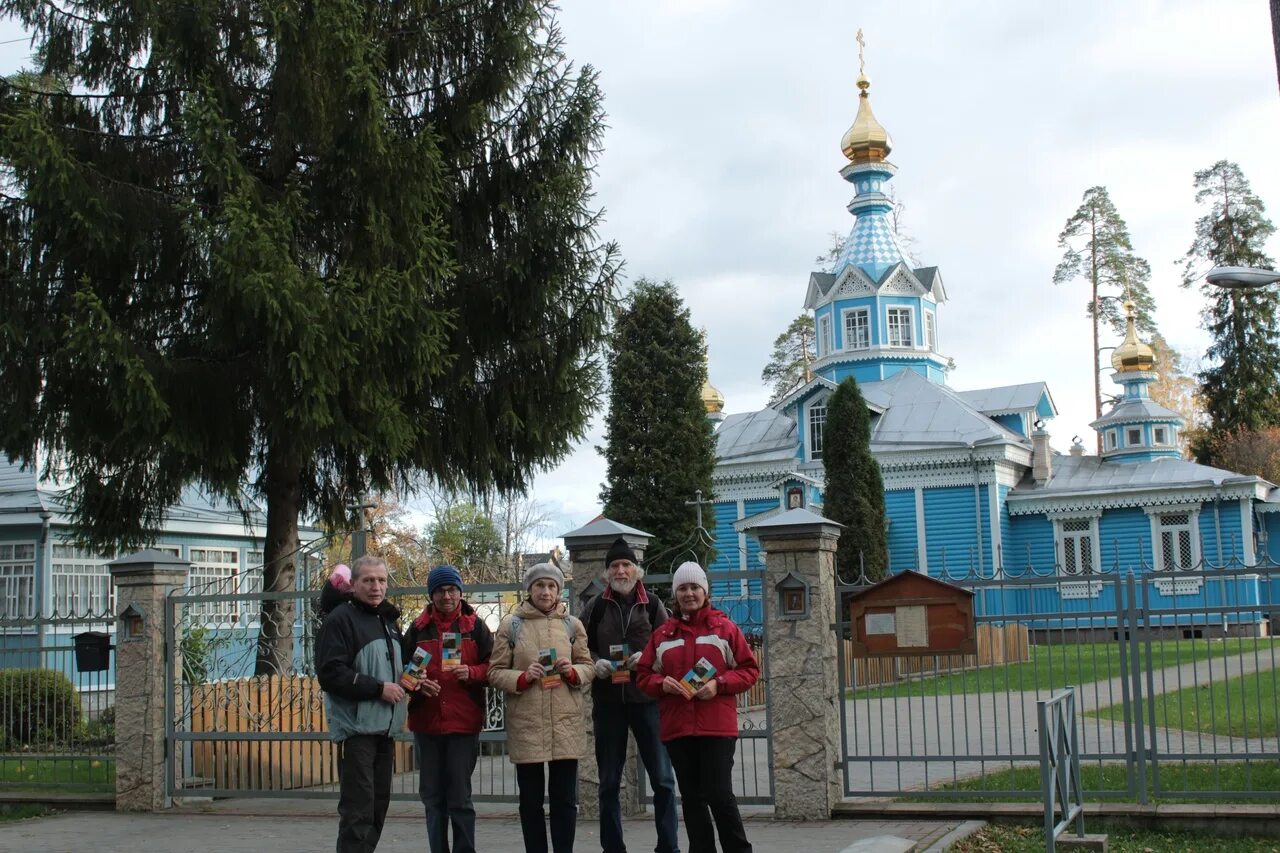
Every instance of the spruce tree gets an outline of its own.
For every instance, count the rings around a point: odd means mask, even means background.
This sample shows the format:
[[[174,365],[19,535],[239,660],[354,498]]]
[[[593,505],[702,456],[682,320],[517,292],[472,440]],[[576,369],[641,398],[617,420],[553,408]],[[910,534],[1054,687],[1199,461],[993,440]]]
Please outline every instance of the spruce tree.
[[[696,509],[685,504],[701,489],[704,500],[711,498],[715,437],[700,394],[707,377],[705,341],[691,323],[689,312],[670,281],[660,284],[641,279],[629,297],[615,325],[609,359],[611,387],[603,452],[607,465],[607,482],[600,494],[606,517],[654,534],[646,553],[655,559],[672,558],[695,543]],[[703,508],[703,525],[714,538],[715,518]],[[710,556],[694,548],[698,560],[710,560]]]
[[[0,82],[0,161],[7,187],[0,199],[0,450],[73,480],[69,498],[82,538],[105,549],[145,543],[189,483],[243,505],[266,505],[265,590],[291,589],[300,514],[339,528],[358,495],[429,482],[519,491],[536,468],[565,456],[597,405],[601,379],[597,356],[612,305],[613,250],[596,239],[590,184],[604,124],[593,70],[574,70],[566,57],[550,3],[539,0],[310,0],[210,0],[175,3],[4,1],[0,8],[32,33],[36,69]],[[265,601],[258,653],[258,673],[285,671],[292,664],[292,601]]]
[[[1200,373],[1201,390],[1209,420],[1209,436],[1194,448],[1201,461],[1211,461],[1213,441],[1237,430],[1259,430],[1280,424],[1280,339],[1276,328],[1280,291],[1274,287],[1253,290],[1226,290],[1209,285],[1202,277],[1214,266],[1274,267],[1274,262],[1264,251],[1265,242],[1275,231],[1259,198],[1254,194],[1237,164],[1223,160],[1195,174],[1196,201],[1207,210],[1196,223],[1195,238],[1185,257],[1183,267],[1183,287],[1198,283],[1210,303],[1203,313],[1204,326],[1213,337],[1205,358],[1211,366]]]
[[[1059,248],[1065,252],[1053,275],[1055,285],[1082,279],[1090,286],[1090,298],[1086,305],[1086,315],[1092,319],[1093,348],[1093,382],[1095,394],[1095,417],[1102,416],[1100,325],[1105,323],[1116,336],[1123,336],[1126,329],[1123,301],[1130,299],[1134,302],[1138,329],[1148,335],[1155,332],[1154,301],[1149,291],[1150,265],[1134,253],[1126,223],[1115,208],[1105,187],[1095,186],[1085,191],[1080,207],[1067,221],[1058,239]],[[1101,435],[1097,449],[1101,452]]]
[[[845,378],[828,399],[826,419],[823,431],[823,463],[825,474],[823,515],[844,526],[836,555],[836,573],[846,583],[857,581],[862,570],[871,581],[882,580],[888,568],[887,536],[883,484],[880,468],[870,450],[871,438],[870,415],[865,400],[855,379]]]

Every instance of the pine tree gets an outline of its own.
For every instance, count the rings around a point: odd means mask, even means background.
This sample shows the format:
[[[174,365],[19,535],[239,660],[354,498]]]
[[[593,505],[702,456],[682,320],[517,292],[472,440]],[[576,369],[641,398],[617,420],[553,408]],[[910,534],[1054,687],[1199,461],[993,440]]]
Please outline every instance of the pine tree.
[[[1114,206],[1105,187],[1095,186],[1085,191],[1081,206],[1067,221],[1058,239],[1059,248],[1065,252],[1053,275],[1055,285],[1082,279],[1090,286],[1090,298],[1086,306],[1086,316],[1092,319],[1093,341],[1093,381],[1095,393],[1095,417],[1102,416],[1100,325],[1106,323],[1116,336],[1123,336],[1126,329],[1124,300],[1134,301],[1138,330],[1149,335],[1155,332],[1154,301],[1149,291],[1150,265],[1134,253],[1126,224]]]
[[[713,494],[711,478],[715,463],[713,430],[700,395],[707,376],[705,341],[692,325],[689,312],[671,282],[659,284],[643,279],[638,282],[616,322],[609,359],[611,391],[603,452],[607,465],[607,482],[601,493],[605,516],[654,535],[646,552],[653,558],[669,557],[694,543],[696,508],[686,505],[700,489],[705,500]],[[715,519],[704,514],[704,525],[714,538]],[[697,553],[700,561],[710,557]]]
[[[1204,326],[1214,339],[1205,355],[1210,366],[1200,373],[1201,388],[1209,420],[1209,439],[1199,445],[1200,461],[1211,461],[1211,445],[1218,437],[1241,430],[1255,431],[1280,424],[1280,340],[1276,328],[1280,291],[1273,287],[1256,290],[1226,290],[1204,283],[1203,276],[1214,266],[1272,267],[1274,262],[1262,248],[1276,229],[1265,215],[1265,208],[1236,164],[1225,160],[1195,174],[1196,202],[1208,209],[1196,223],[1196,234],[1183,264],[1183,287],[1198,283],[1210,303],[1203,313]]]
[[[768,404],[773,405],[811,378],[810,368],[816,357],[814,319],[807,312],[795,318],[784,332],[775,339],[771,357],[761,374],[762,381],[772,386],[772,393]]]
[[[0,82],[0,162],[7,188],[0,200],[0,450],[72,478],[71,504],[83,539],[107,548],[145,543],[188,483],[230,500],[266,503],[266,591],[292,588],[299,514],[338,527],[357,495],[430,482],[518,491],[536,468],[565,456],[595,408],[601,381],[597,356],[612,305],[613,249],[597,242],[590,183],[604,124],[594,71],[570,67],[550,4],[541,0],[316,0],[301,4],[248,0],[140,4],[95,0],[66,4],[11,0],[0,7],[32,33],[38,69]],[[266,601],[258,650],[258,673],[286,670],[292,662],[292,601]]]
[[[871,438],[870,413],[856,380],[851,377],[843,380],[828,399],[826,419],[823,431],[823,463],[825,474],[823,515],[845,526],[840,537],[836,557],[837,574],[846,583],[857,580],[862,570],[871,581],[883,579],[888,567],[887,536],[883,484],[880,468],[870,450]]]

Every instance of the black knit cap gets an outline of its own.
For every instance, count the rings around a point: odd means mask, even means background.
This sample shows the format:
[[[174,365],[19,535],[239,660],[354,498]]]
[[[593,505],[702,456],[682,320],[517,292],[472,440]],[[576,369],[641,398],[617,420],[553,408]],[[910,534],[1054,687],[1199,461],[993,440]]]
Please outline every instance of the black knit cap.
[[[610,547],[605,557],[604,564],[606,569],[616,560],[626,559],[634,563],[638,563],[636,555],[624,538],[618,537]]]

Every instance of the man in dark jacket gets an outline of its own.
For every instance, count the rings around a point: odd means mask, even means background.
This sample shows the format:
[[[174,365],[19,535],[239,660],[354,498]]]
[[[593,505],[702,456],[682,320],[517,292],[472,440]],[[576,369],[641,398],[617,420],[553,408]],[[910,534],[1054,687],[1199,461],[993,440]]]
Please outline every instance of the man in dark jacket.
[[[587,603],[581,617],[587,633],[588,646],[596,663],[596,677],[592,684],[594,733],[599,777],[600,836],[603,853],[625,853],[619,795],[626,754],[628,730],[633,734],[653,792],[658,843],[656,853],[679,853],[673,770],[659,735],[659,718],[656,703],[635,687],[634,668],[649,640],[651,633],[667,619],[667,611],[658,597],[650,597],[641,580],[644,573],[627,541],[619,537],[606,554],[604,577],[606,589]]]
[[[384,559],[370,555],[357,559],[351,569],[352,600],[336,607],[325,619],[317,641],[317,671],[324,694],[331,738],[340,744],[340,783],[338,853],[372,853],[377,847],[389,805],[393,762],[394,734],[403,728],[407,712],[404,691],[398,682],[401,672],[401,635],[398,625],[399,611],[385,599],[389,577]]]

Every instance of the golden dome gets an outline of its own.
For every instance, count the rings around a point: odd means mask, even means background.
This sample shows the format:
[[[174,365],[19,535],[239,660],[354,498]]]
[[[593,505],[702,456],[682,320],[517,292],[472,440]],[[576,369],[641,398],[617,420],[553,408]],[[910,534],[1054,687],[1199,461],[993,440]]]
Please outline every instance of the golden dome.
[[[1121,373],[1144,372],[1153,370],[1155,363],[1154,351],[1150,346],[1139,341],[1137,337],[1135,313],[1136,304],[1130,300],[1124,303],[1127,320],[1127,329],[1124,341],[1112,354],[1112,368]]]
[[[876,119],[870,105],[868,93],[870,81],[864,73],[857,78],[857,86],[860,90],[858,111],[854,122],[844,135],[841,141],[842,152],[849,160],[855,163],[882,162],[891,151],[892,142],[887,131]]]
[[[722,393],[708,381],[704,382],[701,393],[701,397],[708,414],[723,412],[725,399]]]

